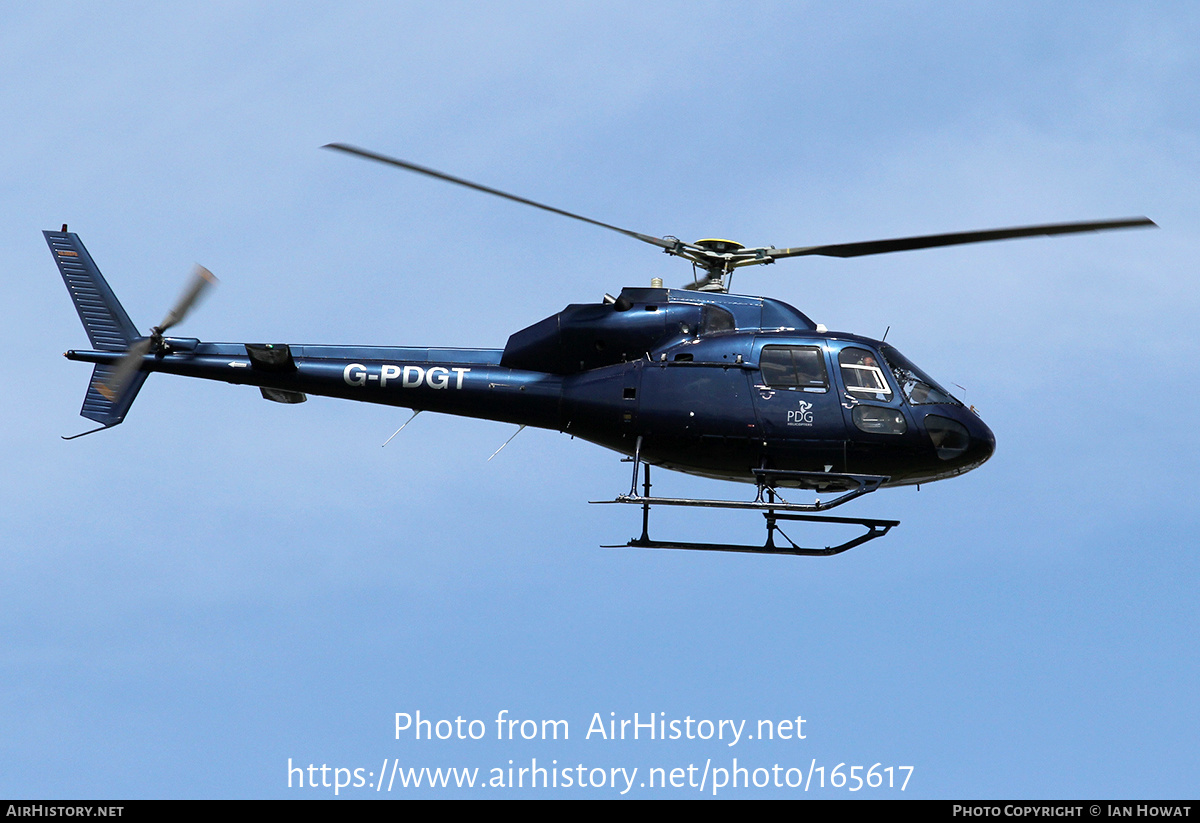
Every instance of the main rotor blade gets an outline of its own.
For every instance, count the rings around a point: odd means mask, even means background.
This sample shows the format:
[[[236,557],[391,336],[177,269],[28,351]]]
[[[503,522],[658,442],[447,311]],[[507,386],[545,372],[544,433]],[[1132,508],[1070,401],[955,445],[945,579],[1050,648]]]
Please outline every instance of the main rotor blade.
[[[893,252],[1017,238],[1066,234],[1140,227],[1157,227],[1154,222],[1145,217],[1137,217],[1114,220],[1038,225],[899,238],[862,242],[767,250],[766,254],[773,259],[809,255],[819,255],[845,258]]]
[[[346,144],[332,143],[322,147],[362,157],[486,193],[610,230],[665,249],[674,249],[679,245],[677,241],[670,241],[622,228],[502,191],[395,158]]]
[[[175,305],[157,328],[159,333],[163,332],[182,321],[207,287],[217,282],[215,276],[204,267],[197,264],[193,270],[192,277],[187,287]]]

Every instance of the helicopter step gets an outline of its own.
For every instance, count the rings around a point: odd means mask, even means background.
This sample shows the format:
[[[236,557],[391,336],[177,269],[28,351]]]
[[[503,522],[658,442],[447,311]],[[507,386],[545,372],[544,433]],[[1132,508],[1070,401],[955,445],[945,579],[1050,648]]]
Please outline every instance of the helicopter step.
[[[841,553],[887,534],[899,521],[814,515],[810,512],[827,510],[875,490],[888,480],[887,476],[835,474],[781,470],[754,470],[758,491],[755,501],[654,497],[650,495],[650,463],[643,463],[635,454],[634,485],[629,494],[622,494],[612,501],[590,501],[594,503],[623,503],[642,506],[642,534],[625,544],[602,546],[606,548],[657,548],[812,556],[827,556]],[[649,512],[653,505],[679,506],[761,511],[766,521],[767,536],[763,545],[756,545],[653,540],[649,536]],[[867,529],[863,534],[834,546],[819,548],[804,547],[792,540],[778,525],[779,520],[856,525]],[[784,482],[808,489],[837,490],[849,487],[845,493],[832,500],[809,503],[791,503],[778,496],[776,485]],[[644,467],[643,494],[636,494],[638,464]],[[786,541],[787,545],[776,545],[776,533]]]

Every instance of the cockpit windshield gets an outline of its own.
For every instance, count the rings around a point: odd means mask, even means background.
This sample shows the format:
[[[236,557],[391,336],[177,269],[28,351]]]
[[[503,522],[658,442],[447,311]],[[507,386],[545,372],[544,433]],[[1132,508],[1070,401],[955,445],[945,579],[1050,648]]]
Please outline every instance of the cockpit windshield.
[[[963,405],[959,401],[894,348],[887,345],[881,345],[880,350],[904,396],[911,405],[942,404]]]

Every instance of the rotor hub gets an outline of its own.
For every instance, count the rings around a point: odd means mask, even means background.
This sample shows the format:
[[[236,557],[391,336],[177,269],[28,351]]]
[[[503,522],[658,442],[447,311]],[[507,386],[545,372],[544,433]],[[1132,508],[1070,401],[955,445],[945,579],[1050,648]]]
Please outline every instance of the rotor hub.
[[[718,254],[729,254],[737,252],[745,248],[743,244],[731,240],[710,238],[696,241],[695,245],[699,247]]]

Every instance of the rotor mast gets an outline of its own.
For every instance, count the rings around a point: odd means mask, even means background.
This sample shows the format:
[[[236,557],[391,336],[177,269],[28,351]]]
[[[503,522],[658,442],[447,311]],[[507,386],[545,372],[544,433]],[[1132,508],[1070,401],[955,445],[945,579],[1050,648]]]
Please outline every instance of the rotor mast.
[[[739,254],[746,248],[739,242],[723,239],[712,238],[699,240],[694,244],[680,244],[689,248],[676,254],[692,261],[694,282],[684,287],[690,290],[723,293],[727,293],[733,269],[741,265],[748,265],[756,262],[771,263],[769,258],[754,258],[739,262]],[[697,254],[695,249],[701,250],[703,254]],[[700,270],[704,272],[703,278],[699,274]]]

